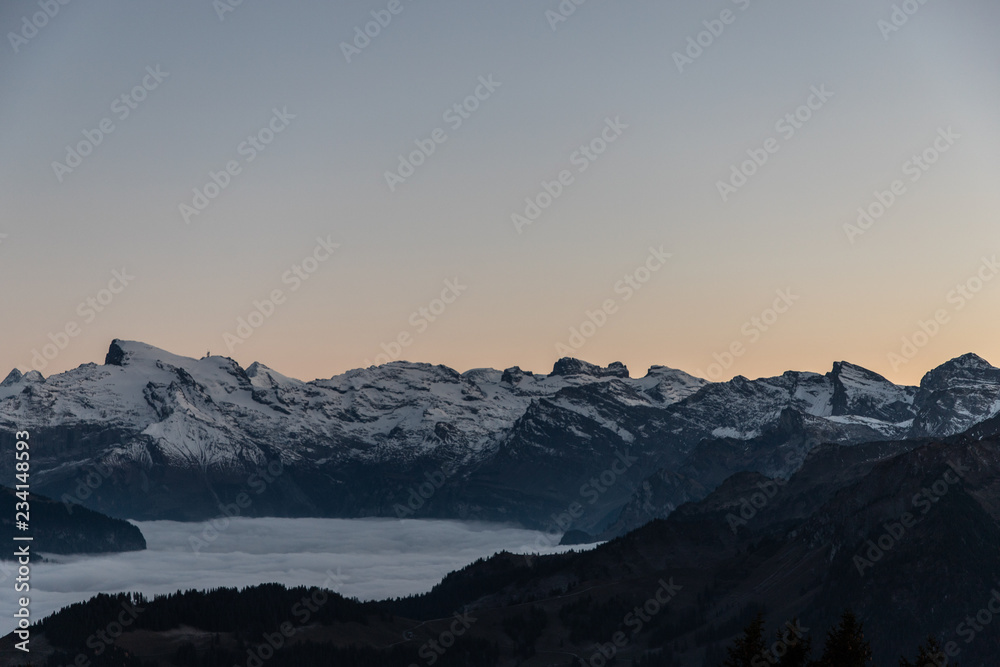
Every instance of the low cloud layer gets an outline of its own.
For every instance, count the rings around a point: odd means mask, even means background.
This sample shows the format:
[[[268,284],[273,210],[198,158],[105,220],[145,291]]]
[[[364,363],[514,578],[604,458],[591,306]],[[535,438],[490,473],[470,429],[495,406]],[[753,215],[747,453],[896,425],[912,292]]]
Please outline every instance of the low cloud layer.
[[[209,523],[136,522],[147,539],[147,551],[103,556],[54,556],[49,563],[35,563],[32,569],[31,609],[35,620],[100,592],[139,591],[151,596],[183,589],[199,589],[275,582],[291,585],[320,586],[328,579],[327,570],[336,575],[328,587],[346,596],[369,600],[426,592],[447,573],[502,550],[518,553],[554,553],[568,549],[550,545],[559,540],[539,532],[495,525],[432,520],[236,518],[222,532],[214,532]],[[1,631],[5,634],[14,628],[7,613]]]

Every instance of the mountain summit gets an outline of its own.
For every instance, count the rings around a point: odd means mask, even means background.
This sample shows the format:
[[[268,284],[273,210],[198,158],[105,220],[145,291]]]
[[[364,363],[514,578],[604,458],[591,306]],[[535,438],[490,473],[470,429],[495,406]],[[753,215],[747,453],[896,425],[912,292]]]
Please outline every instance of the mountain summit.
[[[652,366],[644,377],[633,378],[622,363],[602,367],[572,358],[559,359],[548,376],[517,369],[456,371],[444,366],[398,361],[307,383],[281,374],[258,362],[245,369],[228,357],[187,358],[138,342],[113,340],[103,365],[89,364],[50,377],[13,371],[0,385],[0,421],[29,429],[45,446],[34,461],[36,491],[122,518],[201,519],[218,515],[218,506],[248,489],[267,466],[283,471],[266,484],[255,486],[250,514],[290,516],[423,516],[508,521],[543,529],[575,502],[582,508],[572,523],[587,532],[620,531],[703,496],[731,474],[745,470],[787,477],[819,443],[852,444],[958,434],[1000,413],[1000,371],[973,354],[957,358],[928,373],[919,387],[899,386],[864,368],[839,361],[828,374],[790,371],[776,377],[712,383],[664,366]],[[415,491],[429,476],[442,481],[431,494]],[[102,471],[99,489],[82,482],[93,469]],[[4,475],[13,462],[1,461]]]

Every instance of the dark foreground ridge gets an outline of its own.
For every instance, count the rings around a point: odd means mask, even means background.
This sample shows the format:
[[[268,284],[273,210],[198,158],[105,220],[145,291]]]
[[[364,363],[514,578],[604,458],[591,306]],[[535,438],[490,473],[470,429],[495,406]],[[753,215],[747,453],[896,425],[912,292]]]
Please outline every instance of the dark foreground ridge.
[[[758,615],[767,650],[795,637],[812,642],[814,660],[824,652],[828,633],[862,633],[871,646],[873,660],[820,662],[822,666],[895,665],[932,637],[950,657],[948,664],[993,666],[1000,649],[1000,577],[1000,439],[981,425],[976,433],[931,442],[903,441],[818,446],[789,480],[748,472],[732,476],[704,499],[589,551],[537,558],[501,553],[452,573],[427,594],[363,605],[326,592],[327,602],[312,599],[319,591],[274,586],[180,594],[151,601],[102,596],[60,612],[35,627],[36,664],[67,664],[81,650],[97,665],[250,665],[261,652],[274,654],[268,665],[543,665],[720,666]],[[115,662],[101,662],[86,640],[115,618],[127,603],[144,609],[105,655],[115,655]],[[779,664],[775,654],[769,653],[733,665]],[[845,627],[844,609],[851,609],[858,624]]]
[[[138,527],[124,520],[109,517],[81,506],[65,506],[61,503],[38,494],[28,494],[31,514],[31,552],[38,554],[92,554],[144,550],[147,542]],[[0,540],[5,544],[14,544],[13,537],[18,533],[15,528],[13,513],[2,513],[0,517]],[[0,503],[13,509],[17,500],[14,489],[0,485]],[[13,559],[13,553],[5,549],[0,559]]]

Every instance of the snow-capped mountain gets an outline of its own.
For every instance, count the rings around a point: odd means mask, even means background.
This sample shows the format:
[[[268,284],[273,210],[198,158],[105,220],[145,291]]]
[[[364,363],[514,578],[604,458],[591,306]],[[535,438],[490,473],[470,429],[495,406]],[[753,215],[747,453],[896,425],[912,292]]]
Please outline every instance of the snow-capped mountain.
[[[354,370],[327,380],[302,382],[255,363],[244,369],[227,357],[184,358],[142,343],[114,340],[103,365],[90,364],[50,377],[14,371],[0,385],[0,424],[32,429],[39,448],[33,459],[33,489],[53,497],[80,503],[119,517],[193,519],[215,516],[243,492],[253,501],[241,512],[258,515],[374,516],[434,516],[516,521],[530,526],[564,528],[566,523],[593,532],[662,515],[681,502],[701,497],[734,471],[751,470],[786,476],[821,442],[853,443],[957,434],[1000,412],[1000,371],[973,354],[951,361],[928,373],[919,387],[901,387],[863,368],[839,361],[828,374],[788,372],[779,377],[711,383],[659,365],[637,379],[619,362],[604,368],[574,359],[559,359],[550,374],[538,375],[519,369],[474,369],[461,374],[447,367],[405,362]],[[630,503],[625,524],[621,508]]]

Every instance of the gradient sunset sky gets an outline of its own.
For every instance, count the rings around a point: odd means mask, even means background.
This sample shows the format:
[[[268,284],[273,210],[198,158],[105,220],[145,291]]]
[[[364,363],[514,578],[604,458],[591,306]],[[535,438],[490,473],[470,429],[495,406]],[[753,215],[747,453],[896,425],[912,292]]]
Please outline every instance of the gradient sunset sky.
[[[566,2],[543,1],[417,0],[347,2],[223,0],[69,2],[47,17],[38,1],[13,0],[0,7],[0,124],[0,278],[3,282],[0,369],[31,369],[34,356],[69,326],[78,333],[44,362],[43,375],[102,360],[112,338],[138,340],[185,355],[222,354],[308,380],[395,358],[467,368],[514,366],[545,373],[565,352],[597,364],[623,361],[636,377],[657,363],[715,379],[775,375],[789,369],[827,372],[835,360],[849,360],[907,384],[947,359],[972,351],[1000,365],[1000,268],[996,264],[1000,202],[1000,6],[994,0],[791,2]],[[181,210],[228,165],[237,173],[196,216]],[[278,289],[282,299],[251,334],[239,339],[238,323]],[[435,149],[403,182],[386,178],[419,143]],[[511,215],[527,216],[526,199],[548,203],[544,181],[557,195],[532,223],[516,225]],[[755,154],[746,183],[723,194],[718,185]],[[69,171],[66,151],[90,140],[101,140]],[[855,227],[859,208],[877,210],[894,200],[866,229]],[[307,260],[317,247],[317,237],[340,246],[324,261]],[[100,291],[123,269],[129,284],[117,294]],[[912,359],[903,357],[904,338],[914,344]],[[732,348],[742,353],[712,369]]]

